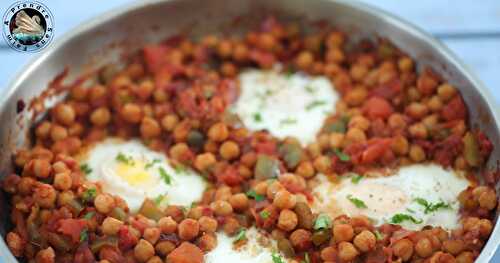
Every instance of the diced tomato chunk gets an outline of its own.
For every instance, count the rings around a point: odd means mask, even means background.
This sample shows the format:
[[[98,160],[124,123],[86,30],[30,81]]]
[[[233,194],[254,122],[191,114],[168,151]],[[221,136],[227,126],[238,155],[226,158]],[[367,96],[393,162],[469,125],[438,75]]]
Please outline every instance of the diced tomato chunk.
[[[444,119],[448,121],[456,120],[465,119],[467,115],[467,110],[464,102],[461,96],[457,95],[446,105],[442,108],[441,114]]]
[[[75,254],[73,263],[92,263],[96,262],[96,261],[92,252],[89,248],[87,244],[83,244],[79,246]]]
[[[361,156],[361,163],[363,164],[367,164],[372,163],[378,160],[383,157],[385,152],[390,148],[392,140],[390,139],[374,139],[373,141],[369,143],[368,147],[364,150]]]
[[[148,68],[149,72],[156,72],[162,65],[165,61],[166,55],[167,54],[169,49],[167,46],[161,45],[148,45],[143,48],[144,59]]]
[[[128,250],[129,249],[135,246],[135,245],[138,241],[137,237],[131,233],[130,232],[127,226],[122,226],[119,231],[118,233],[119,239],[119,246],[122,251]]]
[[[223,172],[217,175],[217,178],[220,183],[222,183],[226,184],[230,186],[236,186],[242,183],[244,179],[240,176],[238,171],[235,167],[231,166],[228,166]]]
[[[183,242],[180,246],[173,250],[167,257],[167,261],[170,263],[203,263],[204,261],[203,253],[200,248],[199,248],[191,243],[187,242]]]
[[[393,108],[389,102],[386,99],[376,96],[369,98],[364,104],[363,107],[363,111],[368,118],[373,120],[379,118],[385,119],[389,117],[393,112]]]
[[[58,221],[59,226],[58,231],[66,235],[71,236],[73,242],[79,242],[81,233],[87,226],[87,221],[83,219],[62,219]]]

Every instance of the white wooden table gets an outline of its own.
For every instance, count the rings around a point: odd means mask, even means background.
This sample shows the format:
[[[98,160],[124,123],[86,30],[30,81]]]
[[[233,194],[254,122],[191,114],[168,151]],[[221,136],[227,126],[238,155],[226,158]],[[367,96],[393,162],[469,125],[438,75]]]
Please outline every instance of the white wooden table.
[[[366,2],[395,14],[415,24],[439,38],[445,43],[477,73],[495,97],[500,106],[500,0],[426,0],[412,1],[390,0],[363,0]],[[97,0],[75,1],[57,0],[40,0],[50,8],[55,18],[56,28],[56,38],[63,37],[65,32],[82,22],[101,13],[126,4],[133,0]],[[0,39],[0,88],[4,87],[12,80],[13,76],[25,66],[34,54],[19,53],[6,46],[4,42]],[[0,5],[0,12],[3,13],[14,0],[1,0]],[[500,262],[500,253],[498,250],[493,262]]]

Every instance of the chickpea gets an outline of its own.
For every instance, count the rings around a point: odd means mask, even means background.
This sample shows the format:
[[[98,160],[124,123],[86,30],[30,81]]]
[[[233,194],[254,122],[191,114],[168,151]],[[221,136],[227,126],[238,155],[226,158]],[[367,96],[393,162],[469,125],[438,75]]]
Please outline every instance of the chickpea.
[[[349,128],[356,128],[360,129],[364,131],[368,130],[370,126],[370,122],[368,119],[361,115],[356,115],[351,118],[348,125]]]
[[[19,182],[17,185],[17,189],[19,194],[24,195],[31,195],[31,193],[32,193],[37,181],[31,177],[21,177]]]
[[[334,247],[330,246],[327,246],[321,250],[320,255],[321,259],[326,262],[334,262],[337,260],[337,256],[338,252],[337,251]]]
[[[306,179],[309,178],[313,177],[315,174],[315,172],[313,164],[309,161],[302,161],[298,166],[295,172],[299,175]]]
[[[465,248],[465,242],[459,239],[454,239],[456,240],[445,240],[443,243],[443,250],[453,255],[457,255],[462,252]]]
[[[399,240],[392,245],[394,255],[401,258],[404,261],[406,261],[410,259],[410,258],[413,254],[414,249],[413,244],[409,239],[405,238],[400,240]]]
[[[188,153],[191,151],[186,143],[177,143],[170,148],[169,153],[172,159],[180,161],[183,161],[184,155],[185,157],[187,152]]]
[[[391,114],[388,120],[388,124],[390,128],[396,130],[401,129],[405,129],[407,124],[405,119],[403,115],[398,113],[395,113]]]
[[[44,121],[38,125],[35,130],[35,133],[36,137],[44,139],[48,137],[51,129],[51,123],[47,121]]]
[[[227,128],[226,124],[219,122],[221,123],[217,123],[211,126],[208,131],[208,136],[210,140],[217,142],[221,142],[227,139],[229,135],[228,126]]]
[[[266,181],[262,181],[262,182],[257,183],[253,188],[256,193],[260,195],[267,195],[267,191],[268,183]]]
[[[298,229],[291,233],[289,237],[289,239],[292,244],[294,248],[300,251],[304,251],[310,248],[312,244],[311,238],[312,234],[308,231],[303,229]]]
[[[158,256],[154,256],[150,258],[146,263],[163,263],[163,260]]]
[[[348,224],[338,224],[333,226],[333,237],[336,242],[349,241],[351,241],[353,239],[354,235],[354,230],[352,226]]]
[[[407,57],[403,57],[398,60],[398,67],[401,72],[411,72],[413,69],[413,62],[411,58]]]
[[[241,158],[241,163],[244,165],[249,168],[253,168],[254,164],[255,165],[257,158],[257,154],[254,152],[248,152],[244,154],[243,154]]]
[[[425,258],[431,256],[433,252],[433,249],[431,241],[428,238],[424,237],[417,241],[415,245],[415,252],[416,252],[418,256]]]
[[[52,247],[47,247],[49,248],[43,249],[37,252],[35,260],[36,263],[54,263],[55,261],[55,253]]]
[[[200,231],[206,233],[213,233],[217,230],[218,224],[217,220],[211,217],[207,216],[203,216],[199,218],[198,222],[200,227]]]
[[[103,234],[108,235],[116,235],[124,223],[121,221],[112,217],[106,217],[102,224],[102,230]]]
[[[353,80],[358,81],[362,81],[364,77],[368,74],[368,69],[365,65],[359,64],[354,64],[350,69],[350,75]],[[352,106],[359,105],[360,104],[356,104]]]
[[[36,203],[42,208],[53,208],[57,197],[57,193],[55,189],[50,185],[41,183],[35,188],[33,197]]]
[[[99,213],[106,214],[110,212],[111,212],[115,205],[115,201],[113,197],[112,197],[108,194],[99,194],[95,197],[94,201],[94,205],[96,209]]]
[[[69,171],[65,172],[63,172],[55,174],[54,178],[54,182],[53,184],[56,189],[64,191],[64,190],[68,190],[71,188],[72,184],[72,179],[71,175]]]
[[[328,174],[331,168],[332,164],[330,158],[327,156],[321,155],[317,157],[316,157],[313,164],[315,169],[318,171],[322,173]]]
[[[273,205],[280,209],[292,209],[295,207],[296,203],[296,196],[290,193],[290,192],[286,190],[282,190],[278,192],[277,192],[275,196],[273,201]]]
[[[229,58],[232,54],[233,50],[233,46],[231,42],[228,40],[221,40],[218,45],[217,48],[217,53],[220,57],[225,58]]]
[[[229,202],[235,211],[244,211],[248,206],[249,200],[248,202],[248,197],[243,193],[239,193],[234,195],[233,195],[229,198]]]
[[[80,85],[76,86],[74,86],[70,91],[70,97],[75,100],[78,101],[85,101],[87,97],[89,89],[86,88]]]
[[[170,217],[162,217],[158,222],[158,226],[160,229],[162,233],[169,234],[175,233],[177,229],[177,223],[173,218],[169,216]]]
[[[414,144],[410,146],[409,155],[412,161],[416,162],[420,162],[425,160],[426,159],[426,155],[422,147],[418,145]]]
[[[456,88],[446,82],[438,87],[438,95],[440,99],[444,102],[446,102],[453,98],[457,92]]]
[[[268,199],[273,200],[275,197],[276,193],[284,189],[283,185],[278,181],[271,181],[268,186],[267,188],[266,195]]]
[[[141,136],[146,139],[152,138],[156,137],[160,135],[161,131],[160,125],[158,123],[155,119],[148,117],[146,117],[142,119],[142,120],[140,128]]]
[[[368,95],[368,91],[364,88],[363,87],[359,87],[351,90],[345,95],[344,99],[346,103],[350,106],[360,106],[366,99]]]
[[[479,196],[478,200],[479,204],[480,207],[489,210],[494,210],[497,205],[497,197],[494,190],[490,189],[487,191],[486,191],[480,195]]]
[[[201,249],[202,250],[206,252],[213,250],[217,245],[217,241],[216,237],[212,234],[203,234],[198,240],[198,244]]]
[[[58,104],[54,109],[55,117],[58,122],[66,126],[70,125],[75,121],[76,115],[75,111],[72,106],[68,104],[62,103],[63,104]]]
[[[201,171],[206,171],[210,168],[216,163],[216,159],[213,153],[204,153],[196,156],[194,163],[195,168]]]
[[[296,214],[292,211],[287,209],[283,209],[280,213],[277,226],[281,229],[285,231],[290,231],[294,230],[298,223],[298,218]]]
[[[338,246],[338,255],[341,260],[348,261],[354,260],[359,254],[359,253],[352,243],[343,241],[344,242],[340,242]]]
[[[13,255],[17,257],[21,257],[23,254],[23,252],[25,247],[25,243],[17,233],[13,232],[9,232],[6,237],[6,240],[9,248]]]
[[[354,128],[349,128],[346,134],[345,138],[348,142],[353,143],[361,143],[366,141],[367,139],[366,135],[364,131],[358,128],[352,127]]]
[[[325,62],[337,64],[341,63],[345,60],[345,56],[343,52],[340,48],[334,48],[327,50],[325,60],[327,61]]]
[[[223,226],[223,230],[227,235],[232,236],[236,234],[241,227],[241,226],[238,220],[237,220],[233,217],[226,217]]]
[[[145,262],[147,261],[154,256],[155,252],[155,250],[151,243],[150,243],[144,239],[140,239],[136,246],[134,248],[134,258],[140,262]]]
[[[130,123],[138,123],[141,121],[143,113],[141,107],[138,105],[134,103],[126,103],[121,110],[120,114],[122,118],[126,121]]]
[[[153,245],[155,245],[159,239],[160,237],[161,232],[160,228],[154,227],[149,227],[144,230],[143,236],[145,240],[146,240]]]
[[[162,118],[161,123],[162,128],[166,131],[173,131],[179,122],[179,118],[177,115],[173,114],[169,114],[167,115],[166,115]]]
[[[155,249],[156,253],[160,255],[160,256],[164,256],[168,254],[176,248],[175,244],[173,242],[169,241],[161,241],[156,244]]]
[[[247,60],[249,56],[249,52],[248,48],[245,44],[241,43],[239,43],[235,45],[233,55],[234,60],[240,62]]]
[[[401,156],[403,156],[407,154],[409,150],[409,145],[408,141],[405,136],[400,135],[398,135],[394,137],[392,143],[391,148],[393,152]]]
[[[475,258],[472,252],[468,251],[465,251],[461,253],[456,257],[456,262],[459,263],[473,263],[475,259]]]
[[[411,117],[415,119],[421,119],[428,114],[429,110],[427,106],[424,104],[416,102],[412,102],[406,109],[406,113]]]
[[[427,103],[427,107],[433,112],[439,112],[443,107],[443,103],[439,96],[432,96]]]
[[[237,143],[233,141],[225,141],[221,146],[219,152],[222,158],[226,159],[227,160],[231,160],[236,158],[240,155],[240,151],[239,147]]]
[[[237,68],[233,63],[229,62],[223,62],[221,66],[220,71],[224,76],[229,77],[234,77],[237,73]]]
[[[230,203],[226,201],[222,200],[220,200],[212,203],[211,204],[211,208],[217,216],[225,216],[230,215],[233,211],[233,209]]]
[[[42,159],[35,159],[30,162],[30,163],[32,166],[33,172],[36,177],[41,178],[45,178],[49,177],[52,171],[52,168],[49,161]]]
[[[312,53],[309,51],[301,51],[303,52],[299,53],[295,60],[295,64],[298,68],[303,69],[307,69],[311,66],[314,61],[314,57]]]
[[[487,237],[491,234],[493,227],[493,225],[491,221],[487,219],[480,219],[479,224],[478,222],[479,231],[482,237],[485,238],[489,238]]]
[[[111,114],[108,108],[104,107],[99,107],[92,112],[90,116],[90,121],[93,125],[103,127],[101,126],[105,126],[110,122],[111,118]]]
[[[363,252],[367,252],[372,250],[375,248],[376,242],[377,241],[375,236],[372,232],[367,230],[363,230],[362,232],[357,235],[356,236],[353,241],[353,242],[357,249],[358,249]]]
[[[68,137],[68,133],[67,129],[62,126],[58,125],[52,125],[51,127],[50,134],[51,138],[53,141],[57,141],[62,140]]]

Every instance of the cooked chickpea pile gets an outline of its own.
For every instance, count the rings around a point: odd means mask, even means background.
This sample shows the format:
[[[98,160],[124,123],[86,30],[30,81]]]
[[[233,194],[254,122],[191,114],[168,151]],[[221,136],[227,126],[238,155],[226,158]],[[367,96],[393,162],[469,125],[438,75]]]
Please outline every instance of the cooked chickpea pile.
[[[377,42],[363,41],[348,47],[345,33],[325,27],[303,36],[297,24],[282,24],[271,18],[264,21],[261,28],[240,38],[224,38],[210,35],[197,42],[181,37],[173,37],[160,44],[147,46],[124,67],[108,66],[87,81],[69,86],[69,96],[50,110],[47,119],[34,126],[35,144],[31,149],[17,151],[14,161],[17,172],[6,177],[1,186],[11,197],[11,217],[14,227],[5,238],[13,254],[33,262],[138,262],[201,263],[204,254],[217,246],[216,231],[222,231],[232,236],[253,225],[265,230],[276,240],[279,251],[293,262],[457,262],[462,263],[473,262],[491,233],[493,214],[497,206],[497,195],[493,187],[496,173],[482,170],[493,145],[481,131],[468,129],[467,110],[458,90],[428,68],[418,71],[414,60],[383,39]],[[311,211],[309,180],[319,172],[333,178],[348,172],[360,173],[382,167],[393,167],[425,161],[432,161],[483,178],[485,182],[462,192],[459,198],[462,214],[461,227],[450,232],[438,227],[426,227],[420,231],[405,230],[398,225],[387,224],[377,227],[366,217],[321,218]],[[238,96],[237,74],[241,69],[251,67],[267,69],[280,62],[285,69],[327,76],[343,98],[336,106],[336,114],[328,118],[315,142],[303,149],[295,138],[279,140],[264,131],[252,132],[243,127],[236,117],[225,110]],[[131,214],[123,199],[103,192],[98,185],[86,180],[84,170],[73,157],[87,146],[109,136],[125,138],[139,137],[152,149],[165,152],[170,158],[195,169],[212,183],[199,202],[187,207],[170,205],[161,210],[147,199],[138,215]]]

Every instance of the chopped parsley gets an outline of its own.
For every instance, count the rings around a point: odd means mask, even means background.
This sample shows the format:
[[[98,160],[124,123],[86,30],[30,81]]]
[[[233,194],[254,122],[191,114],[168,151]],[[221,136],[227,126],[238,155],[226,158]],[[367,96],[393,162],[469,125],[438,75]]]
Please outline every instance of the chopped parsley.
[[[318,230],[327,229],[331,227],[332,226],[332,222],[330,217],[326,214],[320,214],[316,219],[313,226],[314,230]]]
[[[256,201],[259,202],[264,200],[265,198],[265,196],[258,194],[257,194],[255,190],[252,189],[248,191],[247,190],[246,195],[251,198],[252,198]]]
[[[133,158],[131,156],[127,156],[124,154],[120,152],[116,157],[116,160],[125,164],[129,165],[133,165],[134,163]]]
[[[326,104],[326,101],[322,100],[316,100],[312,102],[307,105],[305,109],[308,111],[309,111],[317,107],[322,106]]]
[[[358,184],[362,179],[364,177],[358,174],[353,173],[351,178],[351,182],[354,184]]]
[[[234,243],[244,240],[246,240],[247,239],[246,234],[246,229],[244,228],[240,228],[238,232],[234,241]]]
[[[155,204],[155,205],[159,206],[161,204],[165,197],[165,195],[161,195],[161,194],[159,195],[153,199],[153,201]]]
[[[266,219],[269,218],[270,214],[270,212],[268,211],[261,211],[259,214],[262,219]]]
[[[90,188],[88,189],[87,189],[83,192],[82,197],[83,201],[88,202],[92,201],[95,197],[97,194],[97,190],[94,188]]]
[[[253,118],[255,122],[261,122],[262,120],[262,115],[258,112],[257,112],[253,114]]]
[[[412,209],[408,208],[406,208],[407,211],[411,213],[415,213],[416,212]]]
[[[80,170],[86,174],[87,175],[93,172],[92,171],[92,170],[88,164],[83,164],[81,165],[80,166]]]
[[[297,123],[297,120],[294,118],[288,118],[284,119],[280,121],[280,125],[288,125]]]
[[[158,169],[161,177],[164,181],[166,184],[170,185],[172,180],[170,175],[167,173],[163,167],[159,167]]]
[[[156,164],[161,162],[162,161],[158,159],[154,159],[154,160],[150,162],[145,165],[145,169],[148,169],[152,167]]]
[[[350,161],[350,159],[351,159],[349,155],[343,152],[338,149],[334,149],[334,152],[337,157],[342,161],[345,162]]]
[[[176,164],[175,166],[174,164],[174,169],[176,173],[181,174],[181,173],[185,173],[187,172],[187,168],[184,165],[180,164]]]
[[[285,76],[287,79],[291,77],[295,72],[295,70],[293,66],[291,65],[290,65],[283,71],[285,72],[283,72]]]
[[[377,230],[375,230],[374,233],[377,240],[382,240],[383,239],[383,235]]]
[[[84,242],[88,240],[88,231],[85,227],[85,230],[84,228],[80,234],[80,240],[78,241],[83,242]]]
[[[285,263],[285,261],[284,261],[279,253],[273,252],[271,256],[272,256],[272,259],[273,263]]]
[[[347,197],[347,199],[351,202],[358,208],[367,208],[366,204],[361,200],[357,198],[356,198],[349,194]]]
[[[87,213],[86,213],[83,218],[87,220],[90,220],[95,214],[96,213],[92,211]]]
[[[316,89],[311,86],[307,85],[306,87],[305,85],[305,89],[308,93],[312,94],[316,92]]]
[[[444,208],[442,209],[447,209],[451,207],[450,204],[448,204],[442,201],[433,204],[422,198],[415,198],[414,201],[423,206],[425,210],[424,211],[425,215],[426,214],[434,212],[439,209]]]
[[[416,219],[412,216],[407,214],[398,213],[400,214],[396,214],[391,218],[390,222],[394,224],[398,224],[408,220],[416,224],[420,224],[424,221],[421,219]]]

